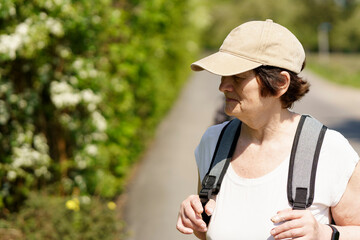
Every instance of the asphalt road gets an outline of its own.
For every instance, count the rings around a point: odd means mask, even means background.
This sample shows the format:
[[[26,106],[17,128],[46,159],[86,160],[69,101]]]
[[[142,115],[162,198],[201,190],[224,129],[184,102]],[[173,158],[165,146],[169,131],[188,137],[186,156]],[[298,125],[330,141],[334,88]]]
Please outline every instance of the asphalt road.
[[[193,75],[185,87],[177,102],[159,127],[155,139],[144,156],[129,187],[126,196],[127,200],[123,211],[123,215],[127,224],[128,236],[127,240],[160,240],[197,239],[192,236],[188,236],[178,233],[175,227],[179,205],[188,195],[196,193],[197,181],[197,172],[193,152],[207,126],[212,125],[215,113],[222,103],[222,95],[218,90],[219,78],[206,72],[200,72]],[[304,73],[312,85],[309,94],[300,102],[295,105],[294,110],[300,113],[311,114],[329,127],[340,131],[348,138],[355,149],[360,153],[360,91],[327,83],[321,79],[309,73]]]

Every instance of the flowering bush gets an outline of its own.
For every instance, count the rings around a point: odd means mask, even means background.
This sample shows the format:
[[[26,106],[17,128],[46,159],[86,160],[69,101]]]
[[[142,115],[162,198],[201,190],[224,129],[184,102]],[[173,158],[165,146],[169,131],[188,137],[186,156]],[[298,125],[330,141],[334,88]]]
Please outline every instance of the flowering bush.
[[[116,217],[116,211],[108,207],[108,203],[96,197],[83,196],[78,198],[73,198],[66,200],[61,197],[51,196],[41,193],[32,192],[23,205],[21,212],[13,214],[5,220],[0,218],[0,233],[1,239],[9,239],[20,240],[24,239],[33,240],[39,240],[43,239],[50,240],[72,240],[76,239],[91,240],[96,240],[100,239],[107,240],[115,240],[125,239],[124,223]]]
[[[206,10],[199,0],[168,1],[164,0],[124,0],[120,1],[102,0],[37,0],[33,1],[17,0],[5,0],[0,3],[0,207],[2,214],[18,208],[30,189],[53,183],[60,194],[95,194],[111,198],[121,191],[124,177],[132,163],[136,160],[150,138],[158,122],[170,106],[186,77],[189,62],[197,51],[197,42],[202,29],[206,26]]]

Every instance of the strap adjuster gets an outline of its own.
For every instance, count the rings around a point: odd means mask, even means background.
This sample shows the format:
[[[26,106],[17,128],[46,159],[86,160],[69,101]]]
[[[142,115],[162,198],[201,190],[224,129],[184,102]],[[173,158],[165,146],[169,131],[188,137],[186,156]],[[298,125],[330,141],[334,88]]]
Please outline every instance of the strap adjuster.
[[[213,194],[213,189],[209,188],[202,188],[199,193],[200,200],[203,202],[205,202],[205,201],[207,202],[210,198],[211,200],[212,192]]]
[[[293,204],[293,209],[297,210],[301,210],[306,209],[307,201],[307,188],[296,188],[296,193],[295,200]]]
[[[210,175],[206,175],[203,180],[202,184],[203,188],[213,188],[213,186],[216,180],[216,176]]]
[[[210,199],[211,199],[212,194],[215,193],[214,190],[214,185],[216,180],[216,176],[208,175],[206,175],[203,180],[202,184],[202,188],[199,193],[199,198],[200,196],[201,201],[206,202]]]

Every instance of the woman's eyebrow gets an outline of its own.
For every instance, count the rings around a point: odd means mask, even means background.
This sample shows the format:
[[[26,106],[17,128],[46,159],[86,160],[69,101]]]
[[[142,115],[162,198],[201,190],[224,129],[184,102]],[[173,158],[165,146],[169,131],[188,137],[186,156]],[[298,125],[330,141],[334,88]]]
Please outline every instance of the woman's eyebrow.
[[[242,74],[244,73],[240,74],[233,75],[233,77],[244,78],[248,77],[247,76],[247,74]]]

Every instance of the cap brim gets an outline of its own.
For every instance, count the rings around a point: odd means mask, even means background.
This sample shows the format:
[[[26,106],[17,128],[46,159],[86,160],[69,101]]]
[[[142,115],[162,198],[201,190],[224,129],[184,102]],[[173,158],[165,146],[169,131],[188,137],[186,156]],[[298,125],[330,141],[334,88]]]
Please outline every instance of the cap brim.
[[[247,59],[224,52],[218,52],[211,55],[191,64],[191,69],[194,71],[200,71],[205,70],[211,73],[222,76],[230,76],[245,72],[257,68],[263,64],[257,62],[251,61]]]

